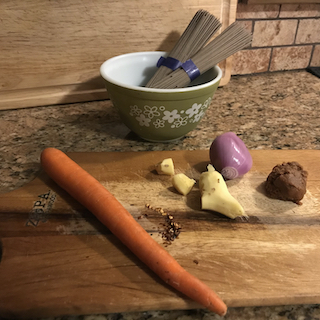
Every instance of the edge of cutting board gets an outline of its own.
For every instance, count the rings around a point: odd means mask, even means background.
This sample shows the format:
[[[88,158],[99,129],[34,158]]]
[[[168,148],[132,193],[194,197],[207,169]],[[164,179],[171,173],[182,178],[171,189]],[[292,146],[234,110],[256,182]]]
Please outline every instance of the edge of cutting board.
[[[0,267],[0,315],[14,318],[46,317],[63,315],[201,308],[197,304],[184,297],[160,281],[111,234],[105,231],[96,232],[96,222],[84,211],[78,216],[70,204],[63,207],[67,213],[53,215],[52,220],[30,229],[30,233],[10,234],[10,230],[3,230],[8,236],[1,236],[3,251]],[[204,213],[196,219],[192,215],[193,210],[188,210],[182,217],[187,230],[167,249],[183,267],[209,284],[225,301],[229,307],[259,306],[291,304],[307,304],[320,303],[320,217],[315,212],[287,223],[282,219],[277,224],[277,215],[271,216],[265,225],[252,220],[245,223],[234,222],[220,216]],[[94,153],[68,153],[68,155],[99,179],[106,180],[102,171],[112,164],[112,169],[106,172],[117,183],[115,176],[121,172],[128,178],[144,182],[154,164],[166,157],[172,157],[176,162],[178,169],[185,170],[200,164],[202,169],[209,160],[208,150],[114,152]],[[320,172],[317,168],[320,160],[320,150],[251,150],[254,161],[252,170],[266,176],[273,166],[284,161],[298,161],[310,171],[310,191],[320,199]],[[34,203],[33,190],[50,182],[41,173],[36,179],[19,189],[0,195],[1,206],[7,196],[14,203],[25,189],[25,199]],[[79,224],[72,224],[78,230],[76,234],[68,233],[64,226],[56,229],[55,218],[61,224],[69,223],[71,218],[80,224],[91,225],[93,229],[78,229]],[[23,222],[21,230],[26,230],[24,217],[30,213],[14,210],[8,218]],[[5,211],[0,213],[0,225],[4,223]],[[148,222],[156,221],[157,217],[150,214]],[[168,185],[165,177],[161,177],[161,183]],[[54,228],[54,233],[48,233],[51,224]]]

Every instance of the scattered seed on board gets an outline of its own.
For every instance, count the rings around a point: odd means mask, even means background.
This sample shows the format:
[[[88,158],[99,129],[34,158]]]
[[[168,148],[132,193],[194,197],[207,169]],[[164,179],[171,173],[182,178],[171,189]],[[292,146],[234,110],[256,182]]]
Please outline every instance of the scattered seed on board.
[[[165,216],[165,223],[161,224],[164,228],[164,230],[159,232],[164,240],[164,244],[169,245],[178,237],[181,231],[181,227],[180,224],[174,221],[174,217],[170,214],[166,213],[162,208],[154,208],[149,204],[145,204],[146,208],[153,210],[159,213],[164,216]]]

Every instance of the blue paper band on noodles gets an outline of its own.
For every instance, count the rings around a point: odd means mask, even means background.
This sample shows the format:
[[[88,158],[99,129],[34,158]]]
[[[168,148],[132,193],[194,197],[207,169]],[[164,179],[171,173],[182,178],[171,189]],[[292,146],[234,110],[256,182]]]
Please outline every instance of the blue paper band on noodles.
[[[180,67],[182,63],[178,60],[174,58],[170,57],[165,58],[161,56],[157,63],[157,67],[163,66],[162,65],[167,67],[171,69],[171,70],[175,70]]]
[[[185,70],[185,71],[188,75],[191,81],[192,81],[199,76],[200,76],[200,72],[196,65],[194,63],[191,59],[189,59],[180,66]]]

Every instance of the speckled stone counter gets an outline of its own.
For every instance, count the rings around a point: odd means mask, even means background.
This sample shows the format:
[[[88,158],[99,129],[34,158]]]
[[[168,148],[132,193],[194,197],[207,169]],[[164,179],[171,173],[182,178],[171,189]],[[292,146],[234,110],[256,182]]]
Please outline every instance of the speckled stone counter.
[[[128,129],[121,121],[110,101],[103,101],[0,111],[0,194],[17,188],[32,180],[40,169],[39,158],[41,151],[47,147],[55,147],[67,152],[132,151],[198,149],[208,149],[212,141],[217,135],[227,131],[233,131],[244,141],[249,149],[320,149],[320,79],[304,71],[292,71],[269,74],[233,77],[227,86],[219,88],[208,111],[198,127],[181,140],[168,143],[152,143],[141,140]],[[320,306],[277,306],[275,307],[230,308],[226,319],[274,319],[320,319]],[[137,313],[63,317],[63,319],[126,319],[178,319],[182,320],[201,319],[220,319],[220,317],[203,310],[191,310],[187,311],[153,311]]]

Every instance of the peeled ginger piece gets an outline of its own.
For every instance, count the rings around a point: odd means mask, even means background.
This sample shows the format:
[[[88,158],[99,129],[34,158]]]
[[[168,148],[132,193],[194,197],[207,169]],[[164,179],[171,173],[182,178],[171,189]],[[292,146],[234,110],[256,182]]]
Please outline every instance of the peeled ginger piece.
[[[169,158],[165,159],[161,162],[156,165],[156,170],[158,174],[170,175],[174,175],[174,166],[172,158]]]
[[[233,219],[240,216],[247,216],[245,213],[243,208],[237,200],[230,194],[225,181],[222,175],[218,171],[217,172],[211,164],[207,166],[208,171],[204,172],[200,175],[199,186],[201,193],[201,208],[204,210],[210,210],[218,212],[228,217]]]
[[[196,182],[195,180],[190,178],[184,174],[182,173],[180,173],[173,176],[172,181],[174,187],[179,193],[183,195],[187,195],[191,190]]]

